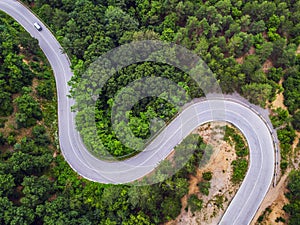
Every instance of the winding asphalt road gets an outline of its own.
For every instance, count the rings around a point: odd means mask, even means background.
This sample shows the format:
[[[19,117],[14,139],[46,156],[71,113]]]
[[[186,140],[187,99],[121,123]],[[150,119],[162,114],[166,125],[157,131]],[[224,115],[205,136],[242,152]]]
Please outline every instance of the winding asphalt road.
[[[0,0],[0,9],[10,15],[17,21],[34,37],[39,40],[39,44],[49,61],[54,72],[57,87],[58,105],[59,140],[62,152],[66,160],[74,170],[87,179],[98,182],[107,183],[125,183],[133,181],[142,177],[152,171],[159,163],[163,159],[171,152],[173,148],[185,138],[190,132],[200,125],[212,121],[226,121],[231,123],[241,130],[247,140],[250,151],[250,163],[248,171],[244,180],[241,186],[222,218],[220,224],[240,225],[249,224],[254,216],[270,186],[274,175],[275,153],[273,136],[277,134],[271,127],[268,118],[260,114],[255,106],[243,102],[229,96],[225,97],[218,97],[201,100],[190,105],[175,118],[143,152],[132,158],[121,162],[110,162],[102,161],[92,156],[86,149],[83,144],[75,127],[74,118],[74,113],[70,111],[74,101],[67,97],[70,89],[67,83],[73,75],[70,69],[70,63],[68,57],[61,53],[61,46],[52,34],[39,19],[28,10],[25,6],[14,0]],[[32,24],[35,22],[41,24],[43,28],[42,32],[37,31]]]

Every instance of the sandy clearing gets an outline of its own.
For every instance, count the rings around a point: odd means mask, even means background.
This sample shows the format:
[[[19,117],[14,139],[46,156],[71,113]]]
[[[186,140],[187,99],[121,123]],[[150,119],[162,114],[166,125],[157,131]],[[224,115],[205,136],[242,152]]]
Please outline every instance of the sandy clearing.
[[[195,194],[201,199],[203,200],[203,207],[201,211],[197,212],[193,215],[192,212],[186,210],[188,196],[184,196],[182,199],[182,208],[181,213],[175,220],[165,223],[165,225],[200,225],[217,224],[220,220],[224,212],[237,191],[240,185],[235,185],[230,181],[232,174],[231,167],[231,163],[236,157],[234,149],[230,144],[223,140],[224,132],[222,127],[230,124],[223,122],[216,122],[212,123],[206,124],[193,131],[203,137],[204,142],[213,146],[214,147],[214,151],[208,163],[202,167],[198,168],[196,176],[190,176],[189,183],[189,191],[188,195]],[[197,185],[202,180],[202,173],[209,171],[213,172],[213,177],[211,181],[211,186],[208,197],[199,192],[199,189]],[[223,195],[223,207],[218,208],[215,201]]]

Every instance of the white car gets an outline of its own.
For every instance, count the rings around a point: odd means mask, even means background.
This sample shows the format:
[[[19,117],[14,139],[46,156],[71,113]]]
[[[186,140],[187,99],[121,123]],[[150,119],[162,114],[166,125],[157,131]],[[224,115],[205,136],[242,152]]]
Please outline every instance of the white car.
[[[41,31],[42,29],[42,27],[36,22],[35,21],[34,26],[38,31]]]

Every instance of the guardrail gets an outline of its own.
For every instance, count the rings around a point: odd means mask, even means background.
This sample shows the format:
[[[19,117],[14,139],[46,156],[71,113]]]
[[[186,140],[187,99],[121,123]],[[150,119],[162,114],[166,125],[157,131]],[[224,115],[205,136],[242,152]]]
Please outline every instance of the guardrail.
[[[279,142],[277,137],[276,132],[269,124],[267,120],[256,110],[250,105],[252,104],[247,104],[242,101],[237,99],[229,98],[224,97],[224,99],[229,99],[243,105],[251,110],[257,114],[267,126],[270,133],[273,138],[273,144],[275,152],[275,169],[274,174],[273,187],[275,187],[277,182],[278,169],[279,161],[279,151],[280,149],[278,144]],[[194,99],[189,103],[186,104],[182,107],[180,109],[173,117],[152,136],[145,142],[144,147],[145,148],[169,125],[180,113],[190,106],[196,102],[204,101],[204,98],[200,98],[198,99]],[[55,38],[55,32],[44,22],[42,18],[41,18],[27,5],[21,1],[19,0],[14,0],[16,1],[20,4],[21,4],[25,7],[43,23],[52,34]],[[107,160],[117,159],[118,160],[124,160],[133,156],[139,153],[141,151],[137,151],[120,157],[108,157]],[[69,57],[66,51],[62,48],[62,53],[66,58],[69,63],[71,66],[71,62]]]
[[[279,150],[280,150],[279,146],[279,142],[276,134],[276,130],[271,127],[273,126],[271,122],[272,121],[267,121],[267,120],[258,110],[254,109],[259,107],[255,105],[250,103],[245,103],[240,95],[234,92],[234,96],[230,95],[231,97],[228,97],[229,95],[222,95],[222,97],[213,97],[213,95],[208,99],[219,99],[221,98],[225,100],[230,100],[230,101],[238,103],[248,108],[260,117],[267,127],[271,136],[272,136],[274,151],[275,159],[274,172],[273,183],[273,187],[275,187],[277,183],[277,178],[279,170],[278,165],[279,167]],[[197,102],[205,101],[205,97],[201,98],[194,99],[190,102],[184,105],[162,128],[145,143],[145,147],[147,147],[172,121],[174,119],[187,108]]]
[[[229,95],[224,95],[221,97],[209,97],[209,99],[219,99],[230,100],[230,101],[238,103],[248,108],[261,118],[262,121],[264,122],[268,129],[273,141],[275,159],[274,172],[273,183],[273,187],[275,187],[277,183],[278,170],[280,169],[278,168],[279,162],[279,147],[278,143],[279,143],[276,133],[276,130],[272,128],[272,126],[271,121],[267,121],[267,120],[256,108],[259,107],[255,105],[247,102],[242,101],[242,97],[236,93],[235,92],[235,96],[228,97]],[[179,111],[168,121],[152,136],[146,141],[144,145],[144,149],[151,144],[154,139],[159,136],[168,125],[180,114],[186,109],[194,104],[198,102],[204,101],[208,98],[202,97],[200,98],[194,99],[190,102],[181,107]],[[119,157],[115,157],[114,159],[120,160],[124,160],[134,156],[141,152],[139,151]],[[114,158],[109,158],[112,159]]]
[[[254,106],[256,105],[251,106],[251,102],[249,105],[237,99],[233,99],[231,98],[229,99],[245,106],[258,115],[266,125],[272,137],[273,142],[275,159],[274,172],[273,183],[273,187],[275,187],[277,183],[278,170],[279,160],[279,151],[280,149],[278,144],[279,144],[278,138],[276,134],[276,130],[271,127],[270,124],[273,126],[270,120],[270,122],[269,122],[254,108],[258,106]]]

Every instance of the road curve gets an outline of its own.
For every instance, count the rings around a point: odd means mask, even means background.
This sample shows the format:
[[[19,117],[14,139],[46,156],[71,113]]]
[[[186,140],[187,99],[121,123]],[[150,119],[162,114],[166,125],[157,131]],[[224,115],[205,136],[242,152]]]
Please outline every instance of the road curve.
[[[250,163],[248,171],[244,180],[240,188],[222,218],[220,224],[231,224],[241,225],[250,223],[262,201],[272,182],[274,171],[275,156],[274,151],[274,142],[272,137],[275,131],[266,122],[268,118],[262,119],[262,115],[258,113],[255,107],[238,100],[228,97],[224,99],[219,97],[201,100],[190,105],[177,116],[166,128],[147,148],[152,149],[155,147],[155,151],[144,151],[136,156],[125,161],[121,162],[106,162],[95,158],[87,151],[82,143],[78,133],[75,128],[74,115],[71,111],[71,107],[75,102],[67,96],[71,88],[66,84],[71,78],[73,74],[70,68],[70,62],[66,55],[61,53],[61,47],[55,38],[39,19],[30,12],[25,6],[14,0],[0,0],[0,9],[10,15],[17,21],[34,37],[39,40],[39,44],[49,61],[54,72],[57,87],[59,138],[61,150],[66,160],[74,170],[87,179],[98,182],[109,183],[115,183],[116,178],[125,183],[140,178],[154,169],[162,159],[166,157],[174,147],[194,129],[201,124],[212,121],[226,121],[231,123],[241,130],[247,140],[250,151]],[[43,31],[39,32],[33,26],[33,22],[39,22],[43,26]],[[140,169],[134,173],[129,173],[132,175],[127,177],[128,171],[136,169],[136,166]],[[212,104],[214,112],[210,110]]]

